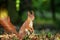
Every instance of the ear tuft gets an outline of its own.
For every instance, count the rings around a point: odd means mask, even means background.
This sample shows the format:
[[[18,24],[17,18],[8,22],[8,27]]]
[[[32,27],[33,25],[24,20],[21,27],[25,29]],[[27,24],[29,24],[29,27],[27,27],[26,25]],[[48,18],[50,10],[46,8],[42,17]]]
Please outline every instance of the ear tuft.
[[[29,11],[28,12],[28,16],[30,16],[31,15]]]
[[[32,15],[34,15],[34,11],[32,11]]]

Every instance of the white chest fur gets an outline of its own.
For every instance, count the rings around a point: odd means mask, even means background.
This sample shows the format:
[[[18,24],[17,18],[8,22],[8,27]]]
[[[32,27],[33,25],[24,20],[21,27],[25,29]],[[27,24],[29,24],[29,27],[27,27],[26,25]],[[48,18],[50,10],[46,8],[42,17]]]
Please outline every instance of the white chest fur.
[[[29,35],[30,35],[30,31],[29,33],[28,29],[25,29],[26,33]]]
[[[30,28],[34,27],[33,26],[33,22],[31,21],[29,25]]]

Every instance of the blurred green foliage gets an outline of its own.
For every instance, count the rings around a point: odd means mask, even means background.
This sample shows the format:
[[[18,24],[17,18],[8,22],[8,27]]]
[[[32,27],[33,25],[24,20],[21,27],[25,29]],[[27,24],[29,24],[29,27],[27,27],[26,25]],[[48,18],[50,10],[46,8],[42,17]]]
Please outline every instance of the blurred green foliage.
[[[41,25],[41,24],[53,24],[54,25],[54,24],[57,26],[60,24],[59,21],[57,21],[57,20],[60,20],[60,12],[59,11],[60,9],[59,9],[60,7],[59,7],[60,1],[59,0],[54,0],[54,5],[55,5],[55,13],[56,15],[55,16],[56,16],[56,21],[53,21],[53,14],[52,11],[51,11],[52,9],[51,9],[51,0],[31,0],[32,1],[32,5],[29,6],[32,7],[35,13],[35,20],[34,20],[34,24],[38,24]],[[12,23],[16,23],[19,20],[19,22],[18,23],[19,25],[22,23],[20,22],[22,20],[23,23],[27,19],[27,10],[26,9],[23,9],[24,11],[21,12],[15,11],[16,9],[14,10],[14,8],[13,7],[14,5],[8,4],[8,9],[9,9],[9,12],[10,14],[9,14],[11,18]],[[20,4],[24,5],[24,8],[27,8],[27,5],[24,4],[24,1],[22,0],[22,2],[20,1]],[[13,1],[9,3],[15,3],[15,1]],[[21,11],[21,7],[19,11]],[[13,8],[13,10],[10,9]],[[23,3],[23,4],[22,3]],[[10,6],[11,6],[11,7]],[[20,18],[20,19],[19,19]]]
[[[50,9],[50,0],[32,0],[32,6],[39,9],[44,9],[45,10]]]
[[[56,20],[55,21],[53,21],[53,15],[52,15],[53,14],[51,10],[51,0],[30,0],[32,3],[29,5],[34,10],[35,20],[34,20],[34,24],[36,24],[36,25],[38,24],[41,25],[41,24],[53,24],[54,25],[55,24],[56,26],[60,26],[60,0],[54,0],[54,5],[55,5],[55,13],[54,13],[56,17]],[[26,9],[28,9],[28,8],[26,4],[30,2],[27,2],[25,5],[24,0],[23,0],[22,1],[20,0],[20,6],[22,5],[24,5],[21,7],[19,8],[19,11],[16,11],[16,0],[8,0],[7,4],[8,3],[7,9],[8,8],[9,15],[11,19],[11,21],[13,24],[17,24],[17,25],[19,24],[20,26],[21,22],[20,22],[22,20],[22,22],[24,22],[27,19],[27,10]],[[0,0],[0,3],[2,0]],[[21,9],[21,8],[24,8],[24,9]],[[33,4],[31,5],[31,4]],[[21,11],[21,10],[23,10]],[[19,23],[17,24],[17,23]],[[23,4],[22,4],[23,3]],[[23,24],[23,23],[22,23]],[[59,28],[60,28],[60,27]]]

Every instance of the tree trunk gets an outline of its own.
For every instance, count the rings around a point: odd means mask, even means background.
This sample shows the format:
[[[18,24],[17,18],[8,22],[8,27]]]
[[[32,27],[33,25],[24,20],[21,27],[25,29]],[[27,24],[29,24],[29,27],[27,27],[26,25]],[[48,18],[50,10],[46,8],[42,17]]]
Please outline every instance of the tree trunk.
[[[56,19],[55,9],[55,5],[54,0],[51,0],[51,4],[52,16],[54,22]]]

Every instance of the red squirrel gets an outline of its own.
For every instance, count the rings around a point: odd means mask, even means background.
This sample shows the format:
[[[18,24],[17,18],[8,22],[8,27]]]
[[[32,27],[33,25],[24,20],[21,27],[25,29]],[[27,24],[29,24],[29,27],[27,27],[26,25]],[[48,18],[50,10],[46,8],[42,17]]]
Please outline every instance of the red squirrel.
[[[20,40],[24,40],[23,39],[26,34],[31,35],[29,34],[34,32],[33,24],[33,21],[35,17],[34,16],[34,12],[32,10],[32,15],[28,10],[28,17],[19,30],[19,34],[21,38],[20,39]]]
[[[18,39],[19,38],[19,34],[16,30],[15,26],[11,23],[10,18],[7,13],[7,11],[8,10],[5,9],[1,10],[1,11],[0,15],[1,13],[0,18],[0,23],[4,29],[5,32],[7,33],[11,33],[12,35],[12,33],[17,35]]]

